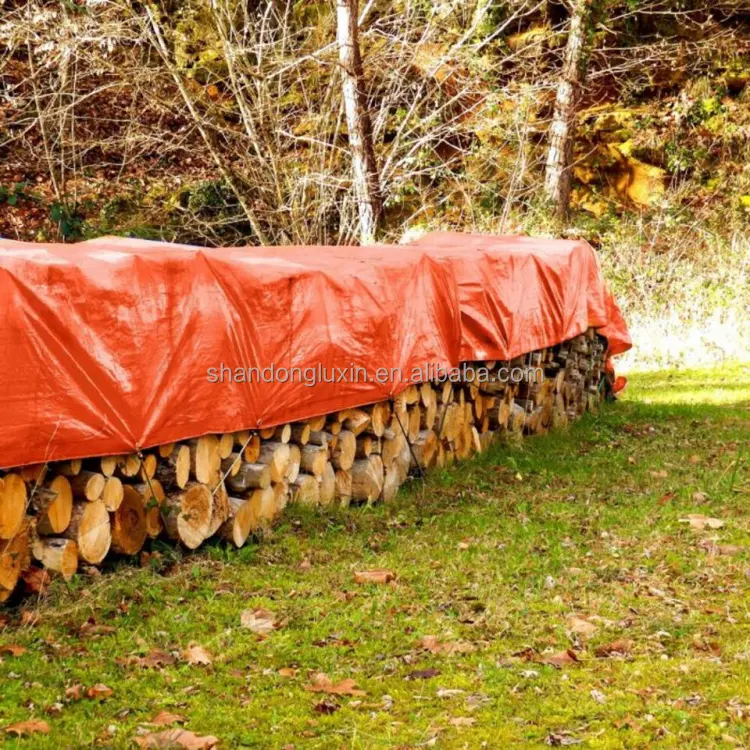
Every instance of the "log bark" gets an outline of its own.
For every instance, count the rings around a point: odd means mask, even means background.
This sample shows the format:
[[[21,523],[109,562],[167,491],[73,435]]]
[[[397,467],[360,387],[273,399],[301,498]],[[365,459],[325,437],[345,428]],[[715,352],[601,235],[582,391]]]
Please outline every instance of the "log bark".
[[[239,466],[239,471],[233,476],[228,476],[225,480],[226,486],[234,493],[241,494],[253,489],[270,487],[271,481],[271,470],[270,465],[261,463],[253,463],[253,464],[242,462]]]
[[[98,500],[102,496],[106,483],[106,478],[103,474],[86,470],[82,471],[69,479],[74,499],[87,500],[91,502]]]

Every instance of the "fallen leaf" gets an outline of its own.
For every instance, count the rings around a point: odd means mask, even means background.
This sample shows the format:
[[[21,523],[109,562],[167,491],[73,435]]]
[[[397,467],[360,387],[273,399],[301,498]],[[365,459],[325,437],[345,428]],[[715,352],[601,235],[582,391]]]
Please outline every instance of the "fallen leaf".
[[[668,476],[668,472],[666,470],[662,469],[663,470],[655,471],[654,470],[650,471],[650,473],[654,478],[665,478]]]
[[[689,462],[692,464],[697,464],[701,462],[701,458],[698,454],[694,454],[689,457]]]
[[[287,667],[285,668],[281,668],[278,670],[278,674],[283,677],[290,678],[295,677],[297,673],[297,669]]]
[[[586,636],[587,637],[593,635],[598,629],[596,625],[581,617],[575,616],[571,616],[568,620],[568,627],[572,632],[582,636]]]
[[[658,505],[664,505],[669,502],[675,499],[676,495],[674,492],[668,492],[662,495],[658,501]]]
[[[8,654],[16,658],[26,652],[26,648],[22,646],[13,644],[8,644],[0,646],[0,654]]]
[[[328,694],[359,696],[363,696],[367,693],[362,690],[356,689],[356,682],[350,678],[345,679],[338,684],[334,684],[326,673],[316,673],[311,680],[311,684],[305,686],[305,690],[313,692],[322,692]]]
[[[192,666],[210,666],[212,663],[212,656],[207,652],[205,648],[197,644],[191,644],[183,652],[183,658]]]
[[[692,529],[703,530],[707,528],[712,529],[718,529],[724,527],[724,521],[720,519],[710,517],[700,514],[689,514],[684,518],[679,519],[679,523],[689,523]]]
[[[434,654],[445,654],[449,655],[459,653],[472,653],[475,649],[473,644],[464,641],[452,642],[440,642],[436,636],[425,636],[420,642],[422,647]]]
[[[600,658],[606,658],[612,656],[622,655],[623,656],[629,654],[634,644],[630,639],[618,639],[616,641],[598,646],[594,650],[595,655]]]
[[[65,690],[65,698],[69,701],[75,701],[80,700],[83,696],[83,685],[77,684],[70,687]]]
[[[386,584],[396,579],[396,575],[393,571],[382,569],[372,569],[374,570],[356,571],[354,573],[354,578],[355,582],[360,584],[367,583]]]
[[[187,750],[212,750],[219,742],[219,738],[212,736],[200,736],[187,730],[177,728],[156,733],[150,733],[133,739],[142,748],[183,748]]]
[[[165,710],[162,710],[151,720],[150,724],[159,726],[170,725],[176,723],[183,723],[188,719],[181,715],[171,713]]]
[[[157,649],[153,649],[149,654],[144,657],[139,657],[135,659],[135,664],[143,668],[156,668],[173,665],[176,661],[176,658],[171,654],[165,651]]]
[[[438,669],[426,669],[422,670],[417,670],[410,673],[405,676],[405,679],[409,680],[426,679],[430,679],[434,677],[439,676],[442,672]]]
[[[44,594],[46,590],[51,582],[51,577],[49,573],[46,569],[36,567],[32,567],[20,574],[24,585],[24,592],[27,594]]]
[[[90,699],[105,700],[112,696],[113,692],[111,688],[101,683],[99,683],[89,688],[86,692],[86,697]]]
[[[452,726],[460,727],[465,726],[471,726],[476,723],[476,719],[469,717],[455,717],[449,720],[449,722]]]
[[[707,494],[699,491],[692,494],[692,500],[697,503],[702,503],[706,502],[707,498]]]
[[[4,727],[4,731],[8,734],[12,734],[20,737],[25,735],[37,733],[47,734],[51,731],[47,721],[36,719],[29,720],[20,722]]]
[[[545,654],[541,655],[538,661],[543,664],[559,667],[572,664],[580,661],[578,658],[576,653],[571,649],[567,649],[567,650],[551,654]]]
[[[277,626],[277,622],[273,613],[265,609],[259,608],[254,610],[244,610],[241,614],[240,620],[242,627],[249,629],[259,635],[267,635],[273,631]]]
[[[606,703],[606,696],[600,691],[596,689],[592,689],[590,692],[592,699],[601,704]]]

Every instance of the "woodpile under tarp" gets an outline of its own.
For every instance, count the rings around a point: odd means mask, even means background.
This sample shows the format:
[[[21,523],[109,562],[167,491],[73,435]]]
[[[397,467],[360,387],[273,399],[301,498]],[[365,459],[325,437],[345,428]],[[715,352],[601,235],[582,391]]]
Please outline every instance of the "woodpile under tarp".
[[[541,434],[570,422],[602,401],[607,382],[605,371],[607,341],[592,328],[568,341],[509,360],[466,363],[443,380],[409,385],[394,398],[259,430],[207,435],[182,442],[164,444],[136,453],[30,465],[2,472],[0,479],[0,601],[6,601],[38,567],[68,580],[81,565],[99,565],[110,555],[137,555],[153,538],[164,537],[193,550],[213,536],[238,547],[273,523],[289,503],[324,506],[392,500],[409,475],[447,466],[488,449],[493,443],[526,434]]]

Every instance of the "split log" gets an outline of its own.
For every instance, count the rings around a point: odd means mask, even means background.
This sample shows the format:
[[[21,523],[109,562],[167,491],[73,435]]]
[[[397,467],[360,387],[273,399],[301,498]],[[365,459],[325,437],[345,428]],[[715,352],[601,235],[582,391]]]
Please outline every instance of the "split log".
[[[212,492],[211,516],[206,538],[209,538],[217,533],[221,527],[230,516],[230,510],[228,500],[228,494],[223,483],[220,482]]]
[[[158,461],[155,455],[150,453],[148,454],[144,454],[141,460],[141,465],[139,471],[139,475],[142,480],[153,479],[155,475],[158,465]]]
[[[331,462],[326,461],[324,469],[320,478],[319,497],[320,504],[324,506],[330,505],[335,500],[336,484],[336,472]]]
[[[158,446],[157,450],[159,454],[160,458],[167,458],[171,455],[176,445],[173,441],[173,443],[169,443]]]
[[[319,484],[316,478],[308,474],[300,473],[294,482],[290,483],[291,498],[293,502],[303,505],[318,505],[320,501],[320,493]]]
[[[277,514],[276,507],[276,495],[272,486],[267,488],[254,490],[250,495],[249,500],[253,505],[257,512],[261,527],[268,527],[275,518]]]
[[[37,488],[31,499],[31,507],[37,512],[37,529],[39,533],[51,535],[62,533],[67,527],[71,517],[73,501],[72,492],[69,481],[65,476],[59,475]]]
[[[412,443],[411,448],[412,455],[411,460],[413,466],[418,467],[424,470],[429,468],[433,465],[437,450],[438,442],[438,438],[436,434],[433,430],[423,430],[419,432],[416,440]]]
[[[82,469],[82,459],[75,459],[73,460],[60,462],[56,465],[55,470],[58,474],[68,477],[76,476]]]
[[[106,479],[103,474],[86,470],[82,470],[80,473],[70,478],[70,484],[74,499],[87,500],[91,502],[98,500],[102,496],[106,483]]]
[[[407,433],[409,441],[414,442],[417,438],[419,434],[421,421],[421,408],[418,403],[409,407]]]
[[[99,459],[99,466],[101,473],[108,477],[113,476],[120,460],[121,460],[122,456],[104,456]]]
[[[380,495],[383,487],[384,480],[383,463],[380,456],[370,456],[369,458],[355,461],[351,469],[352,479],[352,498],[356,500],[362,500],[373,503]]]
[[[233,452],[234,442],[234,437],[232,433],[224,433],[219,438],[219,455],[222,460],[226,459]]]
[[[273,438],[278,441],[285,444],[290,442],[292,434],[292,424],[284,424],[276,427],[272,435]]]
[[[342,421],[344,429],[348,430],[357,436],[370,427],[371,423],[371,418],[367,411],[360,409],[349,409],[342,413],[346,415]]]
[[[356,439],[356,449],[355,456],[360,459],[369,457],[373,451],[373,444],[377,439],[365,434]]]
[[[138,474],[141,468],[141,459],[135,454],[128,454],[128,455],[117,457],[114,473],[121,478],[126,480],[135,478]]]
[[[12,538],[5,540],[0,540],[0,603],[6,600],[12,593],[22,572],[30,565],[30,549],[28,524],[23,521]]]
[[[332,420],[327,422],[325,426],[325,430],[329,433],[335,436],[341,432],[343,428],[343,422],[336,420]]]
[[[15,473],[9,473],[0,479],[0,540],[12,539],[17,534],[21,527],[26,513],[27,497],[26,485],[22,477]]]
[[[229,476],[225,479],[225,483],[232,492],[241,494],[252,489],[269,487],[271,483],[271,469],[269,464],[258,463],[252,464],[243,462],[239,464],[239,471],[233,476]]]
[[[328,461],[328,452],[324,447],[307,444],[301,448],[301,469],[307,473],[311,474],[317,478],[321,477]]]
[[[400,478],[400,473],[398,469],[393,467],[386,470],[381,495],[381,499],[385,502],[391,502],[397,495],[402,482]]]
[[[163,518],[166,494],[160,482],[156,478],[152,480],[135,485],[134,488],[140,495],[144,506],[146,518],[146,531],[148,536],[152,538],[158,537],[164,527]]]
[[[312,444],[324,447],[327,447],[329,443],[334,436],[332,434],[325,431],[324,430],[316,431],[311,430],[309,435],[308,442]]]
[[[113,512],[119,508],[124,496],[123,484],[119,478],[113,476],[106,479],[101,498],[105,505],[108,511]]]
[[[274,502],[276,510],[276,514],[279,515],[284,509],[288,503],[290,498],[290,484],[288,480],[274,483],[272,487],[274,494]],[[296,477],[300,473],[298,469]]]
[[[217,482],[221,464],[221,458],[219,450],[219,439],[214,435],[205,435],[197,439],[189,441],[191,474],[198,483],[214,486]]]
[[[244,440],[240,447],[244,444],[243,459],[249,463],[253,463],[257,462],[261,448],[261,439],[259,435],[254,434],[249,437],[246,445]]]
[[[290,459],[284,479],[287,482],[291,482],[295,480],[299,473],[301,465],[301,450],[299,445],[290,443]]]
[[[236,476],[240,470],[242,462],[242,455],[238,452],[233,452],[222,460],[221,467],[221,475],[226,478]]]
[[[113,515],[111,523],[112,551],[119,554],[132,555],[137,554],[143,546],[147,535],[146,512],[142,496],[133,486],[123,485],[124,496],[120,505]]]
[[[238,548],[242,547],[246,542],[250,534],[258,528],[260,521],[257,510],[253,504],[246,499],[233,497],[228,497],[228,504],[229,518],[222,526],[219,532],[221,537],[231,542]]]
[[[312,432],[318,432],[324,430],[325,425],[330,415],[323,414],[318,416],[306,419],[306,423],[309,425]]]
[[[353,465],[357,448],[357,439],[354,433],[348,430],[342,430],[336,437],[336,441],[331,453],[331,459],[333,464],[336,469],[349,470]]]
[[[43,565],[45,569],[59,574],[66,580],[70,580],[77,570],[78,564],[78,551],[76,542],[68,539],[43,537],[35,540],[32,547],[32,555]]]
[[[346,507],[349,503],[351,499],[352,489],[352,476],[350,471],[340,469],[335,472],[336,492],[336,496],[343,507]]]
[[[170,538],[178,540],[190,549],[195,549],[206,539],[211,522],[212,516],[213,495],[206,485],[198,483],[192,483],[183,491],[172,495],[168,495],[165,501],[165,510],[164,521],[166,533]]]
[[[260,453],[257,459],[259,463],[267,464],[270,468],[272,481],[279,481],[283,480],[288,469],[291,455],[289,445],[274,441],[262,443]]]
[[[371,433],[377,437],[382,437],[391,418],[391,406],[386,400],[372,405],[369,409],[370,423],[367,428]]]
[[[301,446],[307,444],[309,440],[312,431],[309,423],[303,422],[292,425],[291,430],[291,441]]]
[[[191,466],[191,455],[189,446],[180,444],[176,446],[167,458],[159,463],[155,476],[165,489],[169,490],[175,488],[184,489],[189,481]]]
[[[69,526],[64,533],[64,537],[76,543],[79,557],[86,562],[97,565],[103,561],[110,549],[111,543],[111,526],[109,513],[103,501],[97,498],[97,500],[80,502],[74,505]]]

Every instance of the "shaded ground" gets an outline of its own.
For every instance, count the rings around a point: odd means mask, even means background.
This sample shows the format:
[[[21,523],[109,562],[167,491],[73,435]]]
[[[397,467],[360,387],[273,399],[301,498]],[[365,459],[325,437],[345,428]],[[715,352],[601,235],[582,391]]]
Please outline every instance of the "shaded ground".
[[[167,728],[148,724],[162,710],[183,716],[186,730],[220,738],[220,747],[325,748],[422,747],[463,748],[579,744],[584,747],[665,747],[750,746],[750,368],[634,376],[624,400],[562,433],[503,448],[412,488],[390,506],[320,514],[290,513],[269,539],[236,552],[216,546],[178,560],[167,547],[149,569],[122,563],[115,575],[81,576],[69,588],[57,582],[48,598],[6,613],[0,643],[26,649],[5,649],[0,666],[0,727],[31,719],[46,720],[51,732],[6,740],[8,747],[134,747],[134,739]],[[354,571],[393,570],[395,582],[355,583]],[[277,627],[263,636],[242,624],[242,612],[267,609],[244,621],[260,631],[272,617]],[[324,672],[344,695],[305,688],[326,686]]]

